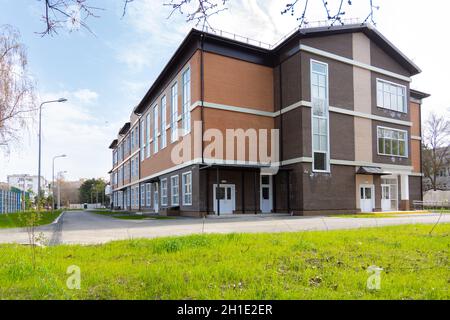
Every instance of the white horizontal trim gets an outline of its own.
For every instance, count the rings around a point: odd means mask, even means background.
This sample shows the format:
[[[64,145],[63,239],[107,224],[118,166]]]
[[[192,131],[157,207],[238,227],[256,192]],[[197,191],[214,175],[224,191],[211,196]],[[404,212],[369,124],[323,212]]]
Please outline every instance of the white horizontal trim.
[[[261,116],[274,117],[274,112],[264,111],[250,108],[233,106],[214,103],[208,102],[204,102],[203,105],[204,107],[217,109],[244,113],[257,115]]]
[[[300,101],[288,106],[289,107],[282,108],[280,111],[276,113],[276,115],[283,114],[290,111],[295,109],[299,107],[305,106],[306,107],[310,107],[312,106],[311,102],[302,100]]]
[[[298,157],[300,158],[295,158],[287,160],[280,162],[283,164],[281,165],[286,165],[305,162],[311,162],[312,164],[313,160],[312,157]]]
[[[418,177],[423,177],[424,175],[425,174],[421,173],[414,172],[408,175]]]
[[[397,165],[391,164],[377,163],[362,161],[341,160],[337,159],[331,159],[329,164],[335,165],[358,166],[374,166],[379,167],[385,169],[391,169],[397,171],[406,171],[411,172],[413,168],[412,166]],[[312,157],[298,157],[300,158],[295,158],[283,161],[282,160],[282,165],[286,165],[290,164],[308,162],[312,162]]]
[[[368,64],[364,63],[351,59],[341,56],[325,51],[308,46],[301,44],[299,46],[300,50],[304,51],[318,55],[338,61],[352,65],[361,68],[365,69],[382,74],[395,78],[408,82],[411,82],[411,78],[380,68],[372,66]]]
[[[345,114],[357,117],[365,118],[378,121],[392,123],[407,126],[412,126],[412,122],[394,119],[365,113],[360,112],[337,107],[329,106],[329,111],[332,112],[338,113]]]
[[[244,113],[270,117],[275,117],[300,107],[311,107],[311,102],[309,101],[301,100],[289,106],[284,108],[280,111],[274,112],[270,112],[252,109],[251,108],[239,107],[208,102],[204,102],[205,107],[217,109]],[[332,112],[345,114],[363,118],[365,118],[385,122],[397,124],[407,126],[412,126],[412,122],[394,119],[386,117],[379,116],[346,109],[338,107],[329,106],[329,111]],[[201,105],[201,101],[198,101],[191,105],[191,110],[193,110]]]
[[[171,126],[170,124],[167,124],[165,128],[167,130],[169,130]]]
[[[419,141],[423,139],[419,136],[417,136],[411,135],[411,139],[415,140],[419,140]]]

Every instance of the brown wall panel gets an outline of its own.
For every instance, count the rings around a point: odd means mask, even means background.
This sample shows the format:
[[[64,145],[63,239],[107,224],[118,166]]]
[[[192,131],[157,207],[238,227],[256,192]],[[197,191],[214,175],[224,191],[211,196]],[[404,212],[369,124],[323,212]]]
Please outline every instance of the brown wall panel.
[[[330,112],[330,146],[331,152],[330,154],[332,159],[347,160],[355,161],[355,147],[354,124],[354,120],[353,116]]]
[[[205,101],[221,104],[257,109],[267,111],[274,111],[273,72],[272,68],[210,53],[205,53],[204,60]]]
[[[409,72],[405,69],[396,61],[384,51],[376,44],[373,42],[371,42],[371,65],[380,68],[393,72],[406,76],[410,76]]]
[[[311,38],[305,38],[300,40],[300,43],[309,46],[336,54],[347,58],[352,59],[353,54],[352,49],[352,36],[351,32],[346,34],[343,34],[327,36],[323,36]]]

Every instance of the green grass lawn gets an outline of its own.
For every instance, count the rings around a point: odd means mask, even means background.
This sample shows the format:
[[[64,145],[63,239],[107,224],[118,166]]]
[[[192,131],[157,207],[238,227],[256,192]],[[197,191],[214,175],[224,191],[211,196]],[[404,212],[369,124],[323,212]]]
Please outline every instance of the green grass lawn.
[[[37,213],[30,211],[26,212],[20,212],[14,213],[0,214],[0,228],[10,228],[25,227],[31,224],[29,222],[31,216]],[[56,210],[52,212],[50,211],[45,211],[40,213],[39,216],[36,216],[36,221],[35,225],[43,225],[52,223],[57,217],[61,214],[62,210]]]
[[[34,271],[30,262],[30,248],[17,245],[0,245],[0,299],[449,299],[450,268],[449,251],[450,224],[441,224],[429,235],[432,225],[412,225],[340,231],[264,234],[197,235],[143,240],[118,241],[96,246],[57,246],[37,249],[37,263]],[[69,290],[66,286],[67,277],[66,270],[71,264],[81,268],[81,290]],[[382,267],[381,280],[381,289],[373,291],[366,288],[368,275],[367,268],[372,265]]]

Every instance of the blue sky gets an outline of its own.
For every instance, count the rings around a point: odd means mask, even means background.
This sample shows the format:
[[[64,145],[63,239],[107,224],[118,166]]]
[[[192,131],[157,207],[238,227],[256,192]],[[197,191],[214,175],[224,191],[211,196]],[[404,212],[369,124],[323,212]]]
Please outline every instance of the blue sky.
[[[40,18],[43,11],[43,1],[31,0],[0,0],[0,24],[10,24],[19,29],[22,39],[28,50],[29,66],[32,76],[36,79],[39,96],[42,100],[64,96],[69,99],[69,103],[48,105],[43,112],[43,173],[46,178],[51,178],[51,157],[65,152],[69,158],[58,160],[56,171],[67,170],[66,178],[73,179],[95,177],[106,177],[111,165],[111,154],[107,147],[114,138],[119,128],[128,118],[133,107],[138,103],[191,27],[180,14],[167,19],[170,9],[162,5],[163,0],[136,0],[130,6],[127,15],[122,19],[122,1],[92,1],[93,5],[105,8],[98,18],[91,18],[88,22],[95,35],[83,30],[70,32],[61,30],[59,35],[42,37],[37,33],[45,28]],[[446,1],[440,1],[439,7],[431,5],[424,7],[421,0],[374,1],[382,7],[376,14],[377,28],[423,69],[423,73],[413,79],[412,87],[433,94],[432,98],[426,100],[424,107],[424,117],[431,110],[443,113],[450,105],[450,100],[446,94],[448,81],[445,76],[450,67],[448,56],[449,43],[441,37],[450,30],[446,22],[450,6]],[[273,43],[296,26],[296,18],[280,15],[285,0],[230,0],[229,10],[210,19],[214,27],[267,42]],[[37,174],[37,124],[33,123],[29,130],[23,133],[20,145],[13,148],[9,154],[0,154],[0,181],[5,181],[7,174],[18,173]],[[367,13],[367,1],[360,0],[347,13],[347,17],[364,17]],[[311,5],[310,20],[323,20],[322,7]],[[442,30],[437,34],[432,34],[433,30]]]

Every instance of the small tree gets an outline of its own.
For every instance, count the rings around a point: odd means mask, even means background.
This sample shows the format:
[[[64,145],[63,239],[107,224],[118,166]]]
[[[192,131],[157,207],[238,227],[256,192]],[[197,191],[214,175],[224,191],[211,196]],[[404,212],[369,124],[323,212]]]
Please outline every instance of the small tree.
[[[449,150],[450,121],[444,116],[439,116],[432,112],[425,124],[422,148],[422,163],[424,176],[429,179],[431,185],[431,189],[436,190],[439,188],[437,181],[437,178],[440,171],[444,166],[448,157],[450,157]]]

